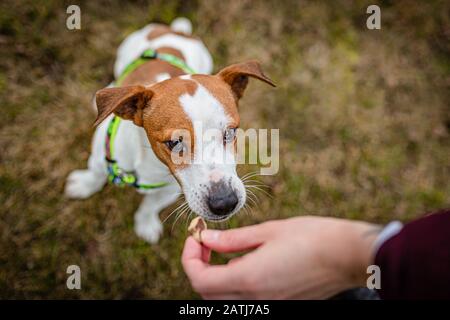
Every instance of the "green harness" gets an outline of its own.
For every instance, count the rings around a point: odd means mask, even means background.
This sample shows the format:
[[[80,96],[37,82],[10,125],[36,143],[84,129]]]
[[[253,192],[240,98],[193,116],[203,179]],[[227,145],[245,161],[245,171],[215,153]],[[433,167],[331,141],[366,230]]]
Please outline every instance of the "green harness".
[[[114,116],[108,126],[105,147],[105,158],[107,162],[108,177],[108,181],[119,186],[132,186],[136,188],[145,190],[158,188],[166,186],[166,182],[150,184],[140,184],[138,181],[138,177],[134,171],[129,172],[124,170],[119,167],[116,160],[114,160],[114,142],[121,120],[119,116]],[[116,81],[114,86],[120,86],[124,79],[134,70],[149,60],[154,59],[165,61],[189,74],[194,74],[195,72],[181,59],[173,55],[164,53],[159,53],[155,50],[151,49],[146,49],[139,58],[130,63]]]

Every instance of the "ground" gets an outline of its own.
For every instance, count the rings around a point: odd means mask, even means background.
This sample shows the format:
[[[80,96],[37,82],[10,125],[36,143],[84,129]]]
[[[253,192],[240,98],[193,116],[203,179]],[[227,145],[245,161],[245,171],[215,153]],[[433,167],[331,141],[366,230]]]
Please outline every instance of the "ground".
[[[158,245],[149,245],[134,235],[133,216],[141,197],[132,190],[109,186],[88,200],[74,202],[63,197],[64,180],[70,171],[86,166],[95,115],[89,107],[94,92],[111,81],[115,50],[126,35],[152,21],[169,23],[176,16],[186,16],[193,21],[195,34],[202,38],[214,57],[216,71],[231,63],[258,58],[266,72],[279,86],[275,89],[255,81],[251,83],[241,104],[242,127],[247,128],[280,128],[280,173],[259,179],[269,186],[270,197],[260,194],[259,207],[254,207],[250,215],[242,214],[217,227],[228,228],[299,215],[323,215],[385,223],[393,219],[407,221],[428,211],[450,205],[450,109],[449,104],[450,64],[449,1],[381,1],[382,30],[368,30],[365,25],[367,1],[166,1],[156,1],[79,1],[82,16],[81,31],[68,31],[65,25],[67,1],[2,1],[0,8],[0,298],[196,298],[181,268],[180,255],[186,234],[186,220],[169,219],[164,226],[164,236]],[[80,265],[82,273],[82,290],[66,289],[66,267],[72,264]],[[243,174],[256,168],[241,167]],[[228,257],[214,257],[217,263]]]

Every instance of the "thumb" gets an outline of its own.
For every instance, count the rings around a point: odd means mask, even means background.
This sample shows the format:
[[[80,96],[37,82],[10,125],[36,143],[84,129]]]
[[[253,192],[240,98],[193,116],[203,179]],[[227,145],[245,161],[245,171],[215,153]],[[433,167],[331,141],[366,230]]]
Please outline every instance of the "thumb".
[[[266,241],[270,234],[264,224],[222,231],[209,229],[201,231],[201,237],[203,245],[215,251],[224,253],[229,252],[241,251],[257,247]]]

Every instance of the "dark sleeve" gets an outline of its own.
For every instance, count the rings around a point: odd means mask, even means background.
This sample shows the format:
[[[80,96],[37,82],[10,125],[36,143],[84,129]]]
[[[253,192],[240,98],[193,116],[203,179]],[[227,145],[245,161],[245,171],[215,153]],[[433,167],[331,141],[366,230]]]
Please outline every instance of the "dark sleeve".
[[[408,224],[397,234],[383,243],[376,254],[375,264],[379,266],[381,273],[381,287],[378,291],[382,299],[450,299],[450,208],[426,216]]]

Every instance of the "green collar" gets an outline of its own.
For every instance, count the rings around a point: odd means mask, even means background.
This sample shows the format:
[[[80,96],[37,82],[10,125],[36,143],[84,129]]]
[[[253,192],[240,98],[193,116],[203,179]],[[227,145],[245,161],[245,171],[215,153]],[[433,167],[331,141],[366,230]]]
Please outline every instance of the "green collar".
[[[124,79],[132,72],[141,65],[145,63],[149,60],[156,59],[168,62],[170,64],[182,70],[188,74],[193,74],[196,72],[187,65],[185,61],[173,55],[164,53],[159,53],[155,50],[151,49],[147,49],[142,53],[140,57],[128,64],[120,76],[116,81],[116,86],[120,86]]]

